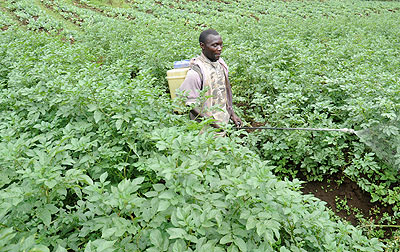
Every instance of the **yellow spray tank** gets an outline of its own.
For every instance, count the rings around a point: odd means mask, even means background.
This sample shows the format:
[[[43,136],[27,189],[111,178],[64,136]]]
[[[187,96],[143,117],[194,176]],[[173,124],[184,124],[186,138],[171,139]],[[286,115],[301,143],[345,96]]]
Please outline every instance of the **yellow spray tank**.
[[[184,60],[182,61],[178,61],[174,62],[174,69],[168,70],[166,79],[167,77],[170,92],[171,96],[171,99],[174,99],[176,96],[176,89],[180,87],[180,86],[183,82],[189,69],[189,64],[190,60]]]

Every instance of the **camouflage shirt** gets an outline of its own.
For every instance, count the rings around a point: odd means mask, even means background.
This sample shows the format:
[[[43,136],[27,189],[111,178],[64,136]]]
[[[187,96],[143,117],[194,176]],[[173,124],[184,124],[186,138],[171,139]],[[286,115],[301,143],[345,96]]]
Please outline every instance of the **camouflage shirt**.
[[[220,123],[228,123],[232,112],[232,95],[229,81],[227,76],[228,72],[226,64],[221,58],[217,62],[212,62],[202,54],[191,61],[191,69],[188,73],[185,80],[179,89],[188,93],[188,98],[186,102],[187,105],[196,102],[199,95],[199,91],[207,87],[206,96],[211,96],[202,105],[202,113],[207,116],[212,117]],[[192,114],[191,117],[193,119]]]

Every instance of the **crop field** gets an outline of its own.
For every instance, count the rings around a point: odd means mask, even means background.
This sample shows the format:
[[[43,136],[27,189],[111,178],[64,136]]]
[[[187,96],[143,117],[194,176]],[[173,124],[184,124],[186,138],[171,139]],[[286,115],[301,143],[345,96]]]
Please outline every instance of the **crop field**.
[[[0,251],[102,251],[106,252],[121,251],[281,251],[400,251],[400,60],[400,1],[329,1],[203,0],[0,0]],[[248,127],[352,129],[356,134],[334,131],[236,129],[227,126],[228,137],[216,137],[212,129],[199,133],[209,121],[200,123],[189,120],[186,109],[178,100],[170,100],[166,71],[172,69],[174,61],[193,58],[199,54],[198,35],[207,28],[217,29],[225,42],[222,56],[229,66],[235,110]]]

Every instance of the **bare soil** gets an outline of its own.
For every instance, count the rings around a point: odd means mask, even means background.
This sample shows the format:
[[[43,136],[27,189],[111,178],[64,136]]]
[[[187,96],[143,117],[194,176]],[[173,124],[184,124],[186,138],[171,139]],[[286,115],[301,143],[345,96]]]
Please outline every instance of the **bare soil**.
[[[360,210],[364,216],[370,216],[370,210],[380,206],[371,202],[371,198],[369,194],[361,190],[356,183],[346,178],[341,182],[337,183],[338,179],[332,178],[334,179],[326,179],[323,181],[315,181],[307,182],[303,187],[302,191],[306,194],[310,193],[322,200],[326,202],[329,207],[339,216],[349,221],[354,225],[358,224],[356,217],[352,214],[349,215],[347,211],[338,205],[343,205],[337,202],[341,200],[346,202],[350,209],[356,208]]]
[[[328,207],[340,217],[348,221],[355,226],[360,225],[362,221],[368,221],[371,225],[378,224],[379,220],[383,217],[384,213],[393,214],[392,208],[377,202],[371,202],[371,197],[368,192],[363,191],[355,182],[346,177],[335,176],[325,177],[324,181],[310,181],[303,184],[302,192],[306,194],[312,194],[316,197],[326,202]],[[394,230],[387,228],[385,231],[385,236],[389,238]]]

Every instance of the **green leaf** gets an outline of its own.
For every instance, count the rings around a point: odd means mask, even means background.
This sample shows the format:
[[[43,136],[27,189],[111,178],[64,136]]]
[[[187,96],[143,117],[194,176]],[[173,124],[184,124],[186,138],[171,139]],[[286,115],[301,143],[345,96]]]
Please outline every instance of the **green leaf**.
[[[93,180],[87,175],[84,174],[80,176],[81,180],[82,180],[88,184],[89,185],[93,185]]]
[[[247,250],[247,245],[243,239],[239,237],[235,237],[234,242],[236,246],[239,246],[237,247],[241,250],[240,251],[246,252]]]
[[[231,229],[230,224],[229,222],[221,222],[221,224],[218,229],[218,233],[224,235],[231,233]]]
[[[72,188],[75,193],[78,197],[80,199],[82,199],[82,192],[80,188],[78,187],[74,187]]]
[[[252,216],[250,216],[247,220],[246,225],[246,229],[249,230],[255,228],[256,224],[257,224],[257,220]]]
[[[160,194],[159,197],[161,199],[172,199],[175,195],[175,193],[169,190],[170,191],[165,191]]]
[[[89,112],[93,112],[93,111],[97,110],[97,105],[95,104],[88,104],[88,110]]]
[[[57,252],[67,252],[67,250],[63,247],[60,245],[58,245],[56,250],[54,251]]]
[[[221,244],[225,244],[233,242],[233,239],[231,234],[228,234],[224,236],[220,239],[219,243]]]
[[[159,202],[159,205],[157,210],[158,212],[166,210],[170,205],[170,202],[169,201],[165,201],[163,200]]]
[[[185,242],[182,240],[178,240],[173,244],[172,249],[172,251],[175,252],[185,252],[187,251]]]
[[[54,214],[58,212],[59,210],[55,205],[51,204],[47,204],[43,207],[46,209],[52,214]]]
[[[247,194],[247,192],[243,190],[239,190],[236,196],[237,197],[241,197]]]
[[[104,183],[107,177],[108,177],[108,173],[106,172],[104,172],[100,177],[100,182],[103,183]]]
[[[43,183],[50,189],[51,189],[55,186],[56,186],[58,182],[54,179],[50,180],[47,180]]]
[[[101,111],[97,110],[94,112],[94,118],[96,123],[97,123],[102,119],[103,115],[103,113]]]
[[[150,240],[152,244],[158,248],[160,248],[162,246],[163,240],[161,232],[157,229],[155,229],[151,231],[150,236]]]
[[[123,121],[124,120],[120,119],[116,121],[116,129],[119,130],[120,130],[122,125]]]
[[[140,177],[133,179],[132,182],[133,185],[137,185],[142,184],[145,178],[143,177]]]
[[[154,184],[153,187],[155,191],[159,192],[165,189],[166,188],[165,185],[161,184]]]
[[[38,216],[43,222],[46,226],[49,226],[51,221],[51,214],[49,210],[45,208],[39,208],[41,209],[37,209],[37,214]]]
[[[159,194],[155,191],[150,191],[143,194],[148,198],[152,198],[157,196]]]
[[[92,252],[91,246],[92,247],[91,241],[90,241],[86,244],[84,252]]]
[[[185,234],[186,236],[186,231],[184,229],[178,228],[168,228],[167,231],[170,236],[169,239],[172,239],[183,238]]]
[[[5,228],[0,231],[0,249],[8,244],[11,240],[16,234],[13,230],[13,228]]]
[[[111,252],[115,250],[113,247],[115,242],[116,241],[109,241],[101,239],[98,239],[94,241],[93,244],[94,245],[97,247],[96,252]]]
[[[112,227],[114,228],[108,228],[102,231],[102,235],[101,237],[105,239],[107,239],[111,237],[113,235],[114,235],[117,230],[116,227]]]
[[[29,252],[50,252],[49,248],[43,245],[35,245],[31,250],[30,248]]]
[[[283,246],[282,246],[279,251],[282,252],[292,252],[290,250]]]

